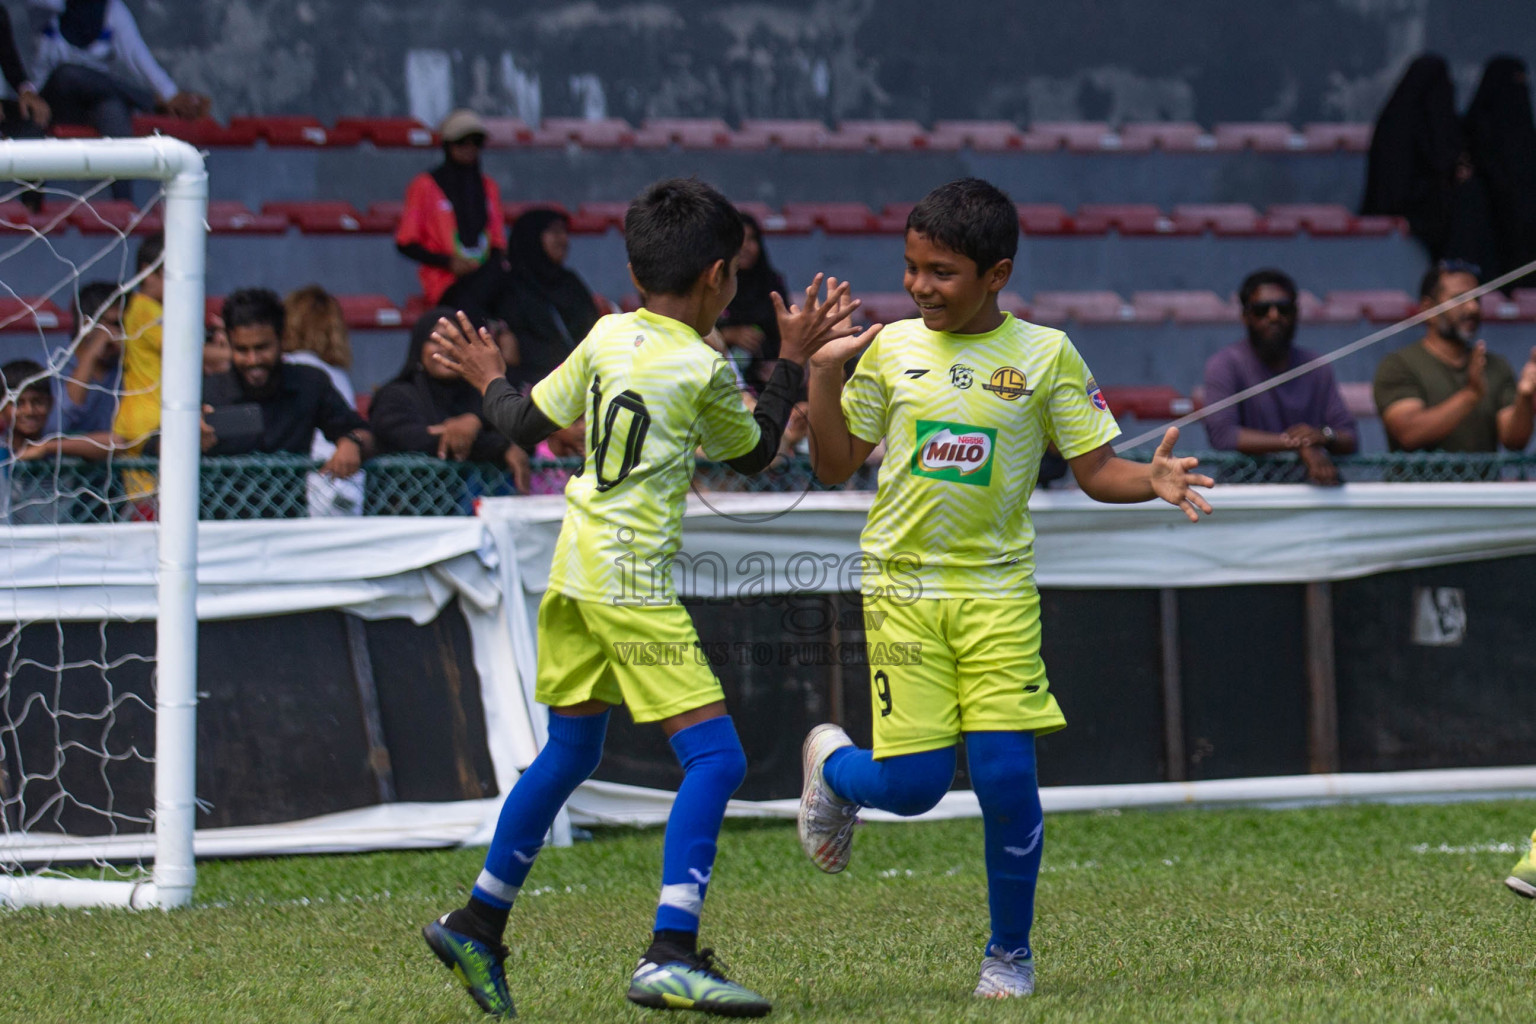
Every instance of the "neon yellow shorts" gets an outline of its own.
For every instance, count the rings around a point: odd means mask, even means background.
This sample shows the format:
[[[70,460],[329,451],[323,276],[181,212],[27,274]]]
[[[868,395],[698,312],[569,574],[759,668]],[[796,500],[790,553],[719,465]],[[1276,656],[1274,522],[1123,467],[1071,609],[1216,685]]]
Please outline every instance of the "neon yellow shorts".
[[[882,758],[954,746],[963,731],[1029,731],[1041,734],[1064,728],[1066,721],[1049,687],[1040,653],[1039,595],[1033,589],[1027,597],[1003,599],[920,599],[903,605],[887,599],[866,604],[864,616],[870,659],[874,757]],[[881,660],[873,654],[880,649],[904,651],[906,657]]]
[[[564,707],[592,699],[627,705],[635,723],[657,721],[724,699],[722,686],[700,654],[696,630],[686,610],[680,605],[645,607],[616,606],[600,602],[578,600],[554,591],[547,591],[538,612],[536,700],[551,707]]]

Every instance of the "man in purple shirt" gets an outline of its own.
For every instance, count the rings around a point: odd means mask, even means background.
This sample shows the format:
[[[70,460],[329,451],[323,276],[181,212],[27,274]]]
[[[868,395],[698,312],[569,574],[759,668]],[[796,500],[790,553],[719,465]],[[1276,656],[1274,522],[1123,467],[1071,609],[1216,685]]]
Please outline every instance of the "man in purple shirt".
[[[1330,368],[1326,365],[1208,417],[1204,421],[1212,448],[1259,455],[1290,451],[1298,452],[1310,482],[1329,485],[1338,483],[1338,472],[1328,454],[1352,454],[1357,448],[1356,422],[1347,409]],[[1297,323],[1297,292],[1294,280],[1279,270],[1263,269],[1248,275],[1238,291],[1247,339],[1222,348],[1207,361],[1204,378],[1204,400],[1207,405],[1263,382],[1317,356],[1292,345]]]

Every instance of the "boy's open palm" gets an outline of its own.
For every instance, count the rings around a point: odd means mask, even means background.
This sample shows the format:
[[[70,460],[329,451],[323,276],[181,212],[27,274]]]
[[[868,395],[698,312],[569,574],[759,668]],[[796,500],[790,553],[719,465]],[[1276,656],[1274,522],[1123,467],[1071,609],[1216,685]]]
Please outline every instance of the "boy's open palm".
[[[771,294],[781,338],[780,357],[802,365],[823,346],[859,333],[851,322],[851,316],[861,303],[849,296],[849,285],[834,278],[827,279],[827,296],[825,300],[819,299],[824,275],[818,273],[806,290],[803,304],[787,306],[777,292]]]
[[[1175,458],[1174,449],[1180,433],[1176,427],[1170,427],[1155,451],[1150,467],[1150,483],[1155,494],[1163,500],[1181,509],[1192,522],[1199,522],[1200,512],[1210,515],[1213,510],[1203,496],[1192,488],[1198,487],[1214,487],[1214,481],[1211,477],[1193,472],[1198,466],[1198,459],[1191,457]]]

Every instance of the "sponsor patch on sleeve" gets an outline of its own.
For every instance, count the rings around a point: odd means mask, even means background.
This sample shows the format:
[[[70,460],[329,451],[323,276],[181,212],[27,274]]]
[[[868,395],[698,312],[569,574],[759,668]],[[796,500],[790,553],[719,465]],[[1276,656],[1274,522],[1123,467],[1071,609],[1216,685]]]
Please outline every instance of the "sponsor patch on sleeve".
[[[1109,405],[1095,379],[1090,376],[1086,383],[1086,394],[1096,409],[1106,412],[1110,411]]]

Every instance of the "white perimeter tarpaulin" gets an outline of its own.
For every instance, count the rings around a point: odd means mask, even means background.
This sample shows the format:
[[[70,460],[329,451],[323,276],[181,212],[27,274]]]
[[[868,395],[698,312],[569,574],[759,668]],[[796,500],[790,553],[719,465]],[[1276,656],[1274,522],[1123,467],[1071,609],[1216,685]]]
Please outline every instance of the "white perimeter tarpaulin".
[[[556,496],[485,500],[478,518],[387,518],[203,522],[199,535],[199,617],[213,621],[336,608],[369,619],[404,617],[425,624],[455,599],[469,624],[498,786],[504,794],[536,752],[544,734],[543,712],[532,701],[536,607],[544,589],[565,503]],[[1211,495],[1218,512],[1194,526],[1168,505],[1104,506],[1076,493],[1044,492],[1033,497],[1038,584],[1046,587],[1155,588],[1338,580],[1412,567],[1536,554],[1536,484],[1358,484],[1336,489],[1283,485],[1224,487]],[[866,493],[756,494],[691,495],[683,525],[686,564],[713,567],[676,574],[684,596],[726,597],[751,592],[829,592],[844,589],[871,496]],[[155,532],[150,525],[9,527],[0,531],[0,564],[12,584],[0,593],[0,621],[148,619],[154,617]],[[1209,802],[1387,798],[1412,795],[1521,792],[1536,789],[1536,767],[1056,788],[1042,792],[1046,810]],[[391,804],[291,823],[198,832],[197,851],[203,856],[420,846],[488,840],[500,799],[433,805]],[[656,822],[665,819],[672,793],[589,781],[569,804],[576,822]],[[141,841],[94,840],[68,846],[73,856],[136,855]],[[794,801],[736,802],[732,815],[790,816]],[[931,816],[977,814],[971,793],[951,793]]]

